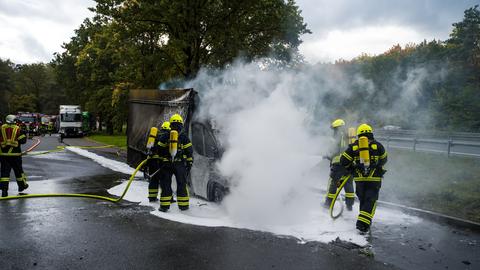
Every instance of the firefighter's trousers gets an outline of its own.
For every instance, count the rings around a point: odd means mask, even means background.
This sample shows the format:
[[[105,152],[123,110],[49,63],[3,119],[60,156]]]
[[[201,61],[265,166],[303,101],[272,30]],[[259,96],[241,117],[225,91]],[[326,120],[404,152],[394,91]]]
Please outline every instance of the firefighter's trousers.
[[[0,156],[1,167],[0,170],[1,171],[0,176],[0,189],[4,190],[8,190],[9,186],[10,174],[11,170],[13,169],[16,179],[18,185],[19,191],[22,191],[28,187],[27,183],[27,179],[22,166],[22,156]]]
[[[187,168],[184,162],[176,162],[172,163],[164,164],[164,165],[159,173],[160,175],[160,185],[161,189],[160,202],[160,208],[164,210],[169,209],[171,204],[172,198],[172,190],[171,186],[172,180],[172,175],[176,175],[175,176],[177,187],[176,197],[178,206],[180,210],[187,210],[189,207],[189,192],[187,186]]]
[[[328,191],[325,203],[325,205],[329,206],[333,199],[337,190],[337,184],[339,185],[341,181],[345,180],[345,177],[351,177],[344,186],[346,201],[346,205],[349,207],[353,206],[354,202],[355,196],[352,177],[349,171],[345,170],[344,167],[338,164],[332,165],[330,167],[330,176],[328,186]]]
[[[160,170],[162,165],[161,161],[157,159],[152,159],[148,161],[148,173],[151,177],[149,178],[148,193],[148,197],[150,201],[157,200],[159,190],[160,172],[157,170]]]
[[[360,203],[360,213],[359,213],[356,225],[357,229],[364,232],[368,231],[372,222],[375,213],[376,205],[376,201],[378,200],[379,192],[381,185],[381,181],[355,181],[356,185],[356,193]]]

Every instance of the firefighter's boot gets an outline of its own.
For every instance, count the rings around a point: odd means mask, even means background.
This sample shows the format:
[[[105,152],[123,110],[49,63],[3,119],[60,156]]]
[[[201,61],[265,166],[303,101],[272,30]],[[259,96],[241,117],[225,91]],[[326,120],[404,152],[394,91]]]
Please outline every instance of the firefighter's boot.
[[[28,184],[21,182],[20,184],[19,182],[19,187],[18,191],[21,192],[27,189],[29,186]]]
[[[347,197],[346,200],[346,208],[348,211],[352,211],[353,209],[354,199],[349,197]]]
[[[8,197],[8,190],[6,189],[2,189],[2,197]]]
[[[324,208],[329,209],[332,202],[332,198],[327,197],[323,205]]]
[[[370,228],[368,227],[371,227],[367,224],[363,222],[359,221],[357,221],[356,226],[357,229],[361,235],[363,235],[367,234]]]

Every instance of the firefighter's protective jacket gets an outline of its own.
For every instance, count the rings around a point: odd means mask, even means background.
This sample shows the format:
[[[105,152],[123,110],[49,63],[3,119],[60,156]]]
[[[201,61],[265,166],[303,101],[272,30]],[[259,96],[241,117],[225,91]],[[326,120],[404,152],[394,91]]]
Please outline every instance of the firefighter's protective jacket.
[[[360,162],[358,140],[348,146],[347,150],[343,152],[340,158],[340,164],[347,169],[351,170],[354,177],[354,181],[381,181],[383,174],[384,176],[385,171],[383,168],[387,161],[387,153],[384,148],[382,144],[373,139],[369,141],[370,165],[368,168],[364,168]]]
[[[191,167],[193,163],[193,153],[192,144],[188,136],[184,133],[180,133],[178,139],[178,151],[173,160],[175,162],[186,162],[186,165]],[[172,158],[169,152],[169,148],[170,132],[161,132],[157,138],[156,147],[155,151],[160,157],[162,161],[172,161]]]
[[[331,161],[331,164],[334,165],[340,164],[340,158],[342,154],[345,150],[348,144],[347,137],[343,132],[341,132],[335,136],[335,142],[334,149],[330,152],[329,157]]]
[[[22,129],[18,126],[14,124],[4,124],[1,126],[0,137],[0,156],[21,156],[21,144],[25,144],[27,140],[26,136]]]

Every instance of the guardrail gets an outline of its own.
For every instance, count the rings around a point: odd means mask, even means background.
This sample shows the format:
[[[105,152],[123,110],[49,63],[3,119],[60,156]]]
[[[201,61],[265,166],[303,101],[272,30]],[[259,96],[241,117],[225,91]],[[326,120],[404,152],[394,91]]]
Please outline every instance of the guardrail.
[[[375,135],[376,139],[383,143],[387,148],[405,149],[415,151],[427,152],[444,153],[448,156],[454,155],[465,156],[480,158],[480,133],[448,132],[431,132],[408,130],[396,130],[392,131],[380,130],[376,130]]]

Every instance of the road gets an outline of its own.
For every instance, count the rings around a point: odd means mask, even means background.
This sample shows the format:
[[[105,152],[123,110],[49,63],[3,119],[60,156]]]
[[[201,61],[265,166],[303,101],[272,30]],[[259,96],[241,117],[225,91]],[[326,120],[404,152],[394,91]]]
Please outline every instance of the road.
[[[480,262],[480,233],[452,227],[426,220],[407,226],[398,225],[392,226],[378,224],[371,238],[371,250],[360,249],[344,243],[328,244],[316,242],[299,243],[298,239],[278,236],[269,233],[240,229],[219,227],[215,228],[190,225],[165,220],[150,214],[151,208],[126,201],[116,204],[88,199],[66,198],[37,198],[22,200],[0,201],[0,269],[478,269]],[[29,177],[31,193],[51,193],[62,192],[107,195],[106,190],[127,177],[103,167],[88,159],[67,151],[50,155],[46,158],[24,157],[24,166]],[[37,150],[54,149],[59,143],[55,137],[44,137]],[[10,182],[11,195],[16,192],[16,183]],[[73,145],[78,141],[74,139],[68,142]]]

